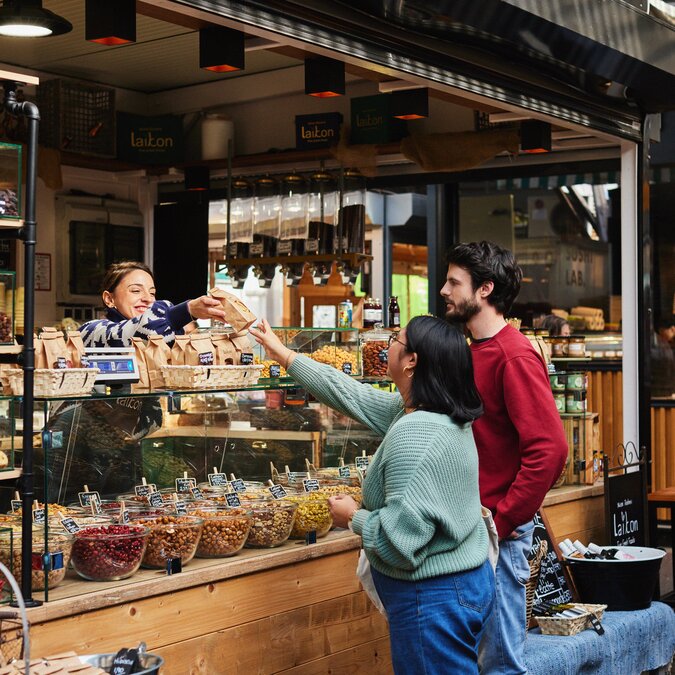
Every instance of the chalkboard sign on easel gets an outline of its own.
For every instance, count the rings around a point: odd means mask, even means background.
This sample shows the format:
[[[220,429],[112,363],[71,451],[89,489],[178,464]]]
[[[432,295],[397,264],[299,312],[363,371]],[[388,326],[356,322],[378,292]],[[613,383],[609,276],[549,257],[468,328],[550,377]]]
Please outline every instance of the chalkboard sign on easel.
[[[548,548],[547,552],[541,563],[539,578],[533,601],[533,607],[542,602],[550,602],[554,604],[560,604],[570,602],[574,600],[573,586],[560,557],[556,542],[543,509],[534,515],[534,527],[531,557],[541,541],[546,541]]]

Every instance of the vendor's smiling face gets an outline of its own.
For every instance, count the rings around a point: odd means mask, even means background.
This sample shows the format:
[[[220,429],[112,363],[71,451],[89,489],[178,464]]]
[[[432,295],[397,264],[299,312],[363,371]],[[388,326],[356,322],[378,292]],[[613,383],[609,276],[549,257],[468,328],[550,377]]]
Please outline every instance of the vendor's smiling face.
[[[142,315],[154,303],[156,295],[154,281],[151,275],[142,270],[132,270],[122,278],[112,291],[104,291],[103,299],[107,306],[116,308],[125,318],[130,319]]]

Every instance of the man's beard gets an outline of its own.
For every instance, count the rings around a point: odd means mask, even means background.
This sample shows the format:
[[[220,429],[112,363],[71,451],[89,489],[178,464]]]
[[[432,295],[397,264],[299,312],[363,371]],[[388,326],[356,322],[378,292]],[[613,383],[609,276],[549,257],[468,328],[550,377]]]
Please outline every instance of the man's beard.
[[[466,323],[480,312],[480,307],[474,298],[469,298],[454,306],[454,309],[446,311],[445,317],[448,322],[458,324],[464,324]]]

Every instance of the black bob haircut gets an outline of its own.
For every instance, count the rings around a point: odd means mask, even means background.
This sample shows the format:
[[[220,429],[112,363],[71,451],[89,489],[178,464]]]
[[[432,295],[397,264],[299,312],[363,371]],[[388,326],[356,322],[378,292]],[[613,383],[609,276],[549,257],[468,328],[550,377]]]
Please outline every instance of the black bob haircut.
[[[510,311],[512,305],[520,290],[522,278],[522,270],[518,265],[511,251],[500,247],[495,243],[486,241],[467,243],[460,243],[451,248],[447,255],[447,265],[453,264],[463,268],[470,274],[474,292],[485,282],[493,282],[494,287],[487,300],[500,314],[505,315]]]
[[[476,420],[483,412],[483,405],[475,385],[471,353],[465,337],[457,327],[439,318],[427,316],[419,316],[412,319],[407,325],[405,339],[407,352],[416,352],[417,362],[412,379],[409,406],[423,410],[449,415],[458,425]]]

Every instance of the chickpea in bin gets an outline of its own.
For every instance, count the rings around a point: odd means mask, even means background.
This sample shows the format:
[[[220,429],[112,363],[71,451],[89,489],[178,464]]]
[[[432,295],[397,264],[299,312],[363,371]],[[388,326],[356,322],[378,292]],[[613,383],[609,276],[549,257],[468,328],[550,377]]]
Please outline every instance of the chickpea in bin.
[[[289,538],[298,539],[304,539],[309,532],[315,531],[317,537],[324,537],[334,524],[330,513],[327,495],[319,490],[302,494],[288,495],[287,500],[298,504],[295,520]]]
[[[196,556],[201,558],[226,557],[234,555],[242,549],[246,541],[251,528],[252,518],[251,512],[243,508],[209,507],[200,506],[195,508],[189,508],[189,514],[201,518],[204,522],[202,532],[197,549]]]

